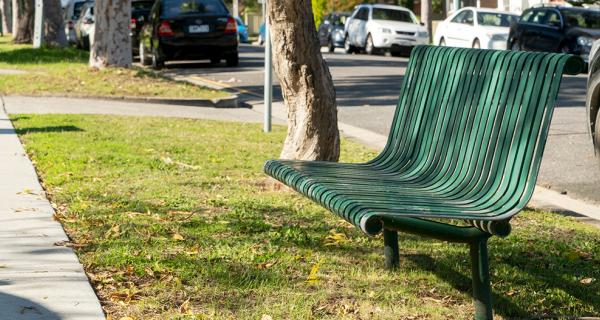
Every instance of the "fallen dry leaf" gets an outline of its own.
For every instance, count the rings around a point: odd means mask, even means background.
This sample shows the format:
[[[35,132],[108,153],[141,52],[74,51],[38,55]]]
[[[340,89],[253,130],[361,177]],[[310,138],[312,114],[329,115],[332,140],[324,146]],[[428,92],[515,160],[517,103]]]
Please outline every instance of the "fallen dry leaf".
[[[596,280],[593,278],[583,278],[585,279],[581,279],[580,282],[581,284],[585,284],[586,285],[590,284]]]
[[[185,240],[185,239],[182,235],[178,233],[174,233],[172,237],[172,239],[179,241]]]

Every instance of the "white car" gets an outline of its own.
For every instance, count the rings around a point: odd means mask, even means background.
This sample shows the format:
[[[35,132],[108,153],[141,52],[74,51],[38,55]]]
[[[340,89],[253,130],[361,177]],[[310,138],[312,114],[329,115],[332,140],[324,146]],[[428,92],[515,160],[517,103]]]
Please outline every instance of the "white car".
[[[519,16],[515,14],[489,9],[466,7],[456,12],[442,22],[438,24],[435,34],[434,43],[443,46],[494,49],[507,49],[507,41],[510,25],[514,22],[518,20]]]
[[[65,33],[67,37],[68,43],[76,43],[75,25],[81,13],[81,11],[84,5],[88,0],[69,0],[63,8],[63,17],[65,29]]]
[[[369,54],[374,54],[383,51],[390,51],[393,56],[408,51],[417,44],[427,44],[429,40],[428,34],[426,29],[423,25],[419,23],[413,12],[403,7],[390,5],[374,4],[365,4],[357,6],[350,17],[346,21],[344,31],[345,35],[344,46],[346,53],[353,53],[363,49]]]

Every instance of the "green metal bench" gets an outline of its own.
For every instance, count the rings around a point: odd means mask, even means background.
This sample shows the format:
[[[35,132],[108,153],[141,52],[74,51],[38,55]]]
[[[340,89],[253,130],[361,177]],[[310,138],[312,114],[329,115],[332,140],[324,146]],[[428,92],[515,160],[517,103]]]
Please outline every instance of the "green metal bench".
[[[265,172],[353,224],[369,236],[383,232],[386,267],[393,268],[399,264],[398,231],[422,235],[447,241],[469,244],[472,263],[473,294],[477,319],[492,319],[492,309],[488,262],[487,241],[490,236],[507,236],[511,231],[509,220],[523,208],[531,198],[536,181],[555,103],[563,73],[576,74],[583,69],[583,61],[576,57],[560,54],[466,49],[445,47],[419,46],[412,51],[387,144],[379,156],[366,163],[353,164],[312,161],[274,160],[266,161]],[[440,219],[465,220],[467,225],[440,223]]]

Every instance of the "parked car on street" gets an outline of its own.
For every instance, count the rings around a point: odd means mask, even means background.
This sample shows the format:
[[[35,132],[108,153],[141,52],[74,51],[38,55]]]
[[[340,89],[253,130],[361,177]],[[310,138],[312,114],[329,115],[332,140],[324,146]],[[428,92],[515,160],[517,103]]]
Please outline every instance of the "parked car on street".
[[[224,58],[228,66],[237,66],[239,62],[237,25],[235,20],[230,14],[222,0],[157,0],[152,8],[148,22],[144,26],[140,35],[140,45],[139,52],[142,64],[146,65],[151,63],[154,68],[161,68],[167,60],[210,59],[211,63],[217,64]]]
[[[248,43],[249,41],[249,37],[247,27],[243,22],[241,18],[237,17],[235,17],[235,18],[237,25],[238,39],[240,43]]]
[[[506,45],[511,24],[518,20],[519,16],[515,14],[490,9],[467,7],[457,11],[442,22],[438,24],[433,43],[442,46],[494,49],[506,49]]]
[[[344,48],[344,27],[346,20],[350,15],[350,13],[342,12],[335,12],[326,16],[321,23],[318,29],[318,34],[321,47],[322,46],[327,46],[329,51],[330,52],[334,52],[335,48]]]
[[[78,48],[82,48],[86,50],[90,50],[90,46],[93,42],[95,29],[94,10],[94,1],[87,1],[83,6],[79,18],[76,22],[75,28],[76,38],[76,43]]]
[[[595,149],[595,155],[600,159],[600,40],[596,40],[590,52],[589,58],[588,71],[587,97],[586,101],[587,117],[589,127],[592,138],[593,145]]]
[[[69,43],[76,43],[75,25],[80,16],[81,10],[83,6],[88,0],[71,0],[63,9],[63,16],[65,31],[66,36]]]
[[[357,52],[363,50],[368,54],[375,54],[382,51],[389,51],[394,55],[398,55],[409,52],[416,45],[429,43],[429,37],[426,29],[423,25],[419,23],[413,12],[403,7],[390,5],[376,4],[363,4],[356,7],[352,14],[347,20],[345,24],[345,37],[344,48],[347,53]]]
[[[555,6],[545,6],[528,9],[523,12],[518,22],[511,26],[507,46],[513,50],[524,50],[568,53],[581,56],[587,62],[593,41],[600,38],[600,11],[582,8]]]
[[[155,1],[153,0],[131,0],[131,7],[132,11],[131,13],[130,32],[132,51],[132,55],[137,55],[139,51],[139,34],[144,24],[148,19],[150,11]]]

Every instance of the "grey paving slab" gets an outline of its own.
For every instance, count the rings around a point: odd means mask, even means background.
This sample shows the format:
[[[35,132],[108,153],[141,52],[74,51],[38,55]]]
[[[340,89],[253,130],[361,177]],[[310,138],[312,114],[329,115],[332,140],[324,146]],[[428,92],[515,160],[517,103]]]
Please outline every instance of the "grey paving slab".
[[[170,117],[236,121],[251,122],[262,122],[262,114],[258,113],[250,108],[233,108],[235,109],[157,104],[137,102],[115,101],[91,99],[81,99],[50,97],[39,98],[10,96],[3,98],[8,113],[41,113],[46,114],[50,113],[61,114],[107,114],[141,116],[149,116]]]
[[[4,112],[0,110],[0,271],[0,320],[27,319],[69,319],[93,320],[105,318],[100,304],[81,265],[72,249],[61,245],[68,239],[60,224],[53,219],[54,210],[46,198],[32,164],[26,155],[11,123]]]

